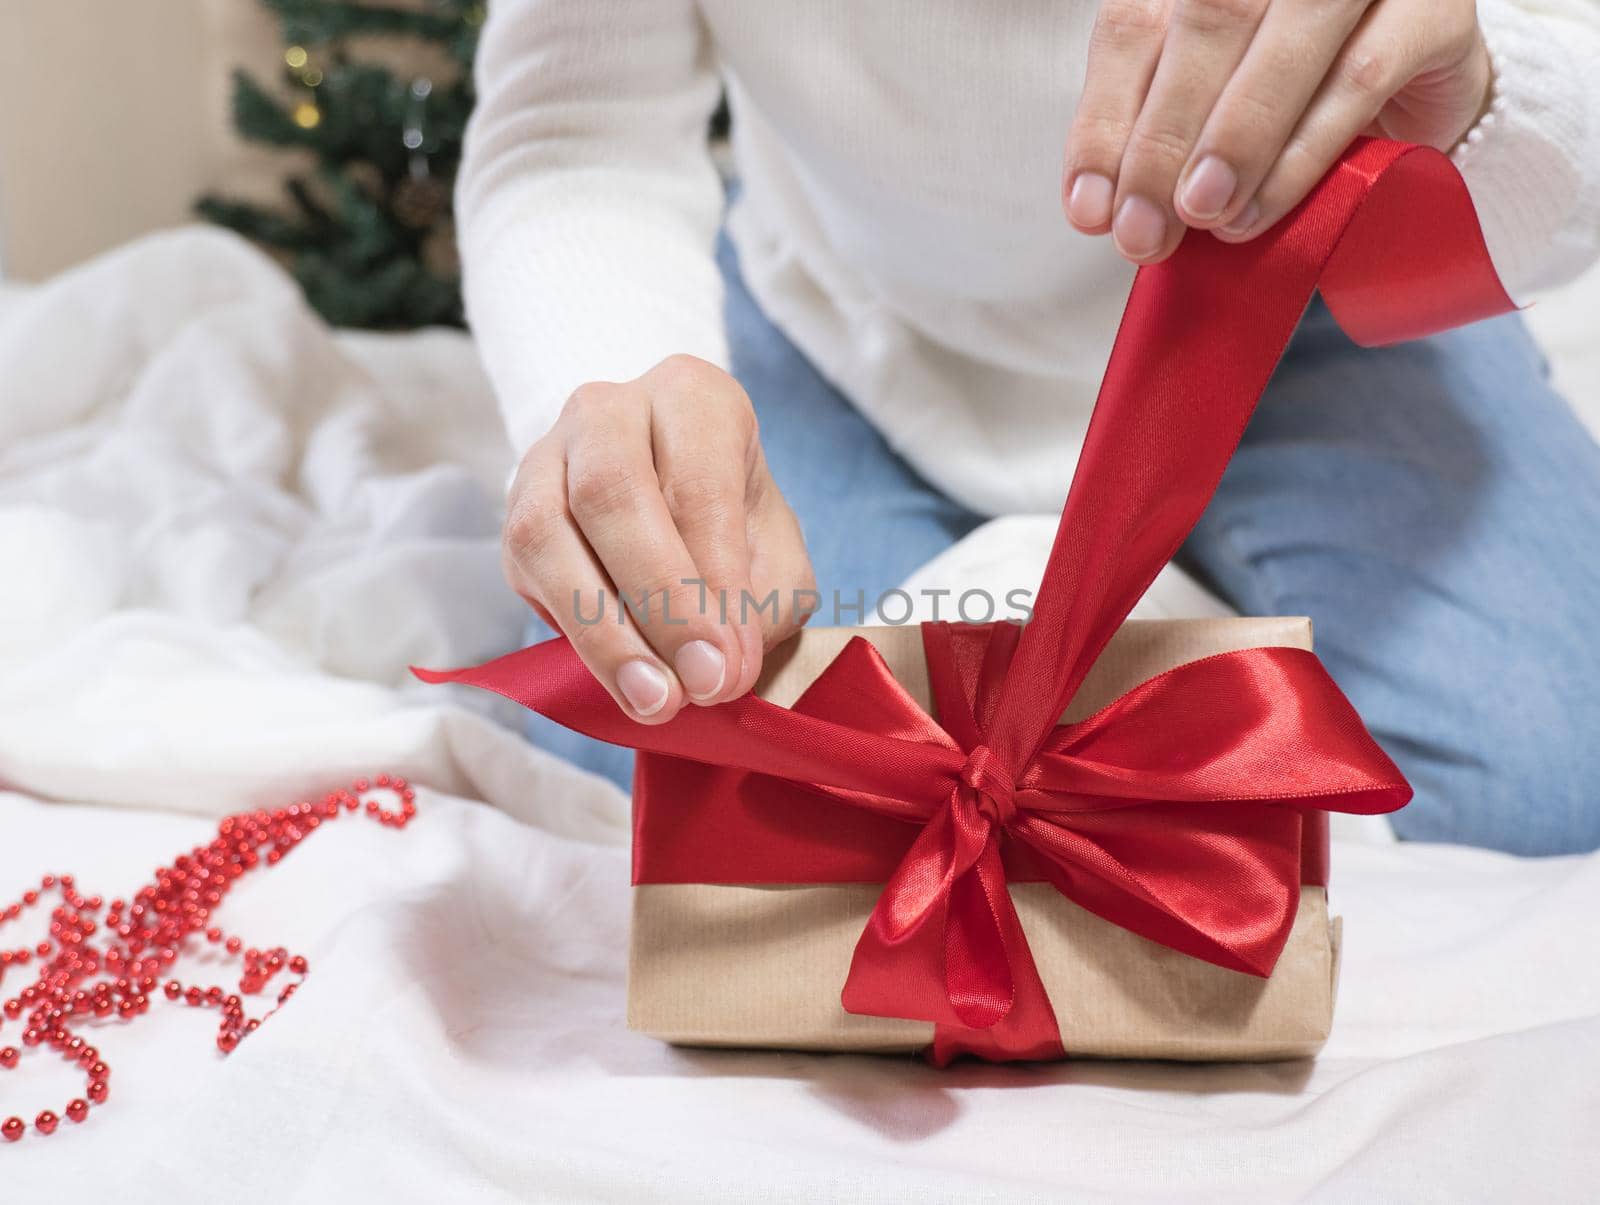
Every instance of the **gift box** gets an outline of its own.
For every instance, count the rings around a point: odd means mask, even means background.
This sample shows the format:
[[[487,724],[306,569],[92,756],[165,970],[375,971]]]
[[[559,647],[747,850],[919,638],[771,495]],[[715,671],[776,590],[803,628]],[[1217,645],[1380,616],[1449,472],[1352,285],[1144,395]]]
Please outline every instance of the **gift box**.
[[[859,1051],[924,1050],[937,1065],[966,1054],[996,1060],[1097,1056],[1262,1060],[1313,1054],[1330,1031],[1340,936],[1327,911],[1327,811],[1379,814],[1404,806],[1411,790],[1316,658],[1305,619],[1123,623],[1203,513],[1283,349],[1317,287],[1345,331],[1365,345],[1409,339],[1512,308],[1490,264],[1468,193],[1448,159],[1428,149],[1364,138],[1350,148],[1301,206],[1256,240],[1232,245],[1191,230],[1170,259],[1137,274],[1028,622],[808,631],[770,654],[757,692],[648,726],[631,720],[561,639],[471,669],[420,676],[489,688],[591,736],[636,749],[629,1023],[670,1042]]]
[[[932,1046],[935,1025],[928,1022],[850,1014],[839,1000],[855,946],[883,889],[882,883],[760,885],[646,882],[633,887],[627,1014],[630,1027],[675,1044],[870,1052],[915,1051]],[[1268,979],[1215,966],[1140,937],[1080,907],[1045,882],[1012,885],[1017,911],[1059,1024],[1063,1047],[1077,1056],[1211,1060],[1262,1060],[1308,1056],[1319,1050],[1331,1027],[1338,968],[1339,923],[1329,915],[1325,882],[1327,814],[1313,810],[1304,816],[1298,910],[1291,933]],[[1258,647],[1311,648],[1311,624],[1301,617],[1126,622],[1106,647],[1061,720],[1078,723],[1140,683],[1189,661],[1228,651]],[[869,641],[918,706],[935,713],[918,627],[808,629],[773,653],[755,690],[767,701],[790,708],[853,638]],[[636,864],[648,870],[655,831],[694,820],[697,798],[722,787],[722,770],[641,753],[636,776]],[[814,822],[828,824],[825,808]]]

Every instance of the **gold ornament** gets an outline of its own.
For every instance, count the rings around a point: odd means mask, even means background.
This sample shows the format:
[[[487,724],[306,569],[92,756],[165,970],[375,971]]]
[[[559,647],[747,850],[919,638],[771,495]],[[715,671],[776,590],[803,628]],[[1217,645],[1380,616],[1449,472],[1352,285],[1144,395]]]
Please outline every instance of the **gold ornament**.
[[[295,123],[303,129],[309,130],[315,128],[320,124],[322,117],[320,110],[313,101],[307,100],[301,102],[294,108],[292,116]]]
[[[298,70],[306,66],[309,60],[308,51],[303,47],[296,45],[288,47],[284,54],[284,58],[288,67],[293,70]]]

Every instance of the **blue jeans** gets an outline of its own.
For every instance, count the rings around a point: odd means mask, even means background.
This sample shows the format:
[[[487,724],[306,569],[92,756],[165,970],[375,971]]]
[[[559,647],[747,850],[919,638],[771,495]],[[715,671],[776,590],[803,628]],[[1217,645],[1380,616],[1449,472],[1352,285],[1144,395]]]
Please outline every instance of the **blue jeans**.
[[[1307,312],[1213,501],[1182,552],[1183,563],[1244,613],[1312,616],[1319,655],[1417,791],[1413,803],[1393,818],[1401,837],[1473,844],[1530,855],[1600,848],[1600,449],[1546,379],[1545,365],[1519,319],[1512,315],[1392,349],[1364,350],[1349,342],[1319,302]],[[876,596],[983,521],[921,479],[762,313],[741,282],[731,247],[721,246],[733,371],[754,400],[772,473],[803,524],[823,598],[834,588]],[[578,736],[535,716],[528,729],[534,741],[626,784],[633,754]],[[529,640],[549,635],[536,620]]]

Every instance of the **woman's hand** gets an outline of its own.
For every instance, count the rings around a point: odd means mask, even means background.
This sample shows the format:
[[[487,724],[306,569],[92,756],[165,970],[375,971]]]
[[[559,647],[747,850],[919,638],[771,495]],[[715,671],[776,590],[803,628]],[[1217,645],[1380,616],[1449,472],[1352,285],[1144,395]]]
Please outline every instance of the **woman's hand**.
[[[513,485],[502,547],[507,580],[544,618],[568,637],[580,657],[628,714],[647,723],[665,722],[688,701],[709,705],[737,697],[754,686],[765,650],[798,628],[806,613],[793,602],[795,592],[815,586],[799,525],[767,469],[750,400],[729,374],[692,356],[671,357],[632,382],[585,384],[574,393],[551,431],[527,452]]]
[[[1156,263],[1172,253],[1187,227],[1211,229],[1225,241],[1245,241],[1266,229],[1299,203],[1353,139],[1366,131],[1448,150],[1471,128],[1487,106],[1492,71],[1471,0],[1103,0],[1091,42],[1085,90],[1068,139],[1064,204],[1072,225],[1089,234],[1110,232],[1121,255],[1136,263]]]

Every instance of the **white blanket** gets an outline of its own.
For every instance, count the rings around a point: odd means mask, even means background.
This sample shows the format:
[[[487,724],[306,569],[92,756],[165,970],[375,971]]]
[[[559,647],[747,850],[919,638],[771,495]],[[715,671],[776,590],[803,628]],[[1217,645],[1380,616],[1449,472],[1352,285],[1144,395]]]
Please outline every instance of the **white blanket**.
[[[218,918],[230,930],[306,952],[313,968],[304,990],[226,1060],[213,1047],[215,1015],[158,1005],[128,1029],[101,1022],[92,1036],[114,1065],[111,1100],[84,1125],[0,1149],[0,1201],[111,1193],[132,1201],[776,1200],[1579,1200],[1600,1186],[1600,856],[1530,861],[1454,847],[1336,841],[1334,895],[1347,943],[1337,1030],[1315,1064],[1200,1067],[1072,1062],[1053,1067],[932,1069],[906,1060],[674,1051],[623,1027],[627,802],[613,787],[530,749],[489,702],[409,682],[406,663],[461,664],[516,645],[523,611],[498,582],[496,509],[509,459],[469,343],[460,335],[329,336],[272,264],[227,235],[190,231],[149,239],[36,290],[0,294],[0,781],[0,907],[45,870],[76,872],[85,891],[127,892],[213,830],[215,816],[319,792],[364,773],[396,769],[420,784],[418,820],[398,834],[355,817],[321,829],[279,866],[244,880]],[[929,571],[948,580],[1029,572],[1051,521],[1003,523]],[[0,1071],[0,1115],[63,1105],[83,1082],[33,1051],[16,1071]],[[1149,602],[1149,614],[1204,606],[1178,582]]]

